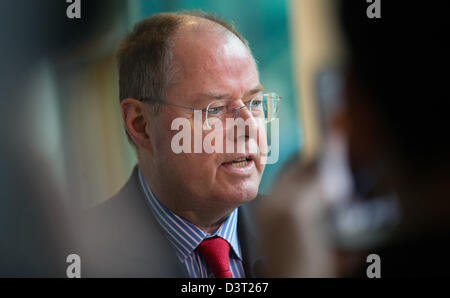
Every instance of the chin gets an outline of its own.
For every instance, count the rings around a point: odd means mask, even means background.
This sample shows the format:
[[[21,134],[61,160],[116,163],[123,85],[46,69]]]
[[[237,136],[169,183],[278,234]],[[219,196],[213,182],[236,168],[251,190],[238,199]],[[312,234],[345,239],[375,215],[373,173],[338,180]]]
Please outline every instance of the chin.
[[[245,187],[235,187],[223,192],[223,196],[222,197],[224,200],[226,202],[237,206],[251,201],[256,198],[256,197],[258,193],[258,187],[253,185],[248,187],[248,185]]]

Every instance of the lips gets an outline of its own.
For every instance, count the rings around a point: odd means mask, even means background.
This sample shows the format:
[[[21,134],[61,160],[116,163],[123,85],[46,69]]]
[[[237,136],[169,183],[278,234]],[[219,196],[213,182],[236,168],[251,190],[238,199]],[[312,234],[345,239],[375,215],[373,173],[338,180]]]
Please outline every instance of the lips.
[[[235,176],[244,177],[248,177],[252,175],[256,169],[255,164],[255,155],[249,154],[247,155],[243,154],[231,156],[226,162],[222,163],[222,168],[226,170],[226,172]]]
[[[244,167],[252,160],[248,160],[246,157],[242,157],[232,161],[231,164],[233,167],[240,168]]]
[[[244,155],[242,154],[240,155],[238,155],[231,157],[226,161],[222,164],[227,164],[231,165],[235,167],[245,167],[248,163],[253,161],[255,158],[255,156],[251,154]]]

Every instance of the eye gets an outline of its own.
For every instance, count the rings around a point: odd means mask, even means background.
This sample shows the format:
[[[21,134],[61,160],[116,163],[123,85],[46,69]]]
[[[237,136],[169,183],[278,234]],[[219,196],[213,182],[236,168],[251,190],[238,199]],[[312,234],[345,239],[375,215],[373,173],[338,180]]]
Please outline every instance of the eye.
[[[248,106],[251,108],[260,108],[262,105],[262,100],[260,99],[255,99],[247,103],[247,107]]]
[[[206,110],[208,114],[216,115],[221,113],[223,111],[224,107],[222,106],[219,106],[215,107],[211,107],[207,109]]]

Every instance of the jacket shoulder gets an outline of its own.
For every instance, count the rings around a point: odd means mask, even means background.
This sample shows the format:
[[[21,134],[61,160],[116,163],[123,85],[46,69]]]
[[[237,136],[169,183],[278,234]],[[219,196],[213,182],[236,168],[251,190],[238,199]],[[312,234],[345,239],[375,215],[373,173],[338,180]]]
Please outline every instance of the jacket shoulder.
[[[82,246],[86,261],[84,266],[89,277],[179,277],[184,275],[176,263],[176,256],[147,204],[146,199],[139,185],[136,168],[128,181],[118,193],[100,204],[84,212],[82,218],[83,224]]]

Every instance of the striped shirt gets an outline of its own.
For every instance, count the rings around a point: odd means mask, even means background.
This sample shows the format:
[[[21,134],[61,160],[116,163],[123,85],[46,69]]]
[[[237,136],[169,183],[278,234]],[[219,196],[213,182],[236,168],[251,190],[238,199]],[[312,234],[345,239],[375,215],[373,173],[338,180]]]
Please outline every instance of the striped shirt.
[[[212,273],[203,257],[198,252],[196,249],[200,242],[207,238],[217,236],[222,238],[230,244],[229,263],[230,270],[234,278],[244,278],[245,276],[242,260],[242,254],[237,234],[237,219],[238,211],[237,207],[214,233],[206,233],[191,223],[175,214],[165,207],[156,197],[152,192],[141,171],[139,169],[138,173],[141,186],[156,219],[163,229],[168,239],[174,248],[178,258],[185,268],[189,276],[193,278],[203,278],[212,277]]]

